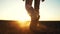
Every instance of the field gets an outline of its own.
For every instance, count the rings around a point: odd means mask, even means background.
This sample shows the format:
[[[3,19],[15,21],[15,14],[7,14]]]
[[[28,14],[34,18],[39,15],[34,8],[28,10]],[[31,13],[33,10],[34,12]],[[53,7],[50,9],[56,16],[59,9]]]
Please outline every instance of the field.
[[[60,32],[60,21],[39,21],[39,23],[47,27],[47,30],[43,31],[45,30],[42,31],[40,30],[36,31],[38,30],[33,30],[36,32],[31,32],[33,31],[29,29],[29,25],[30,21],[26,21],[26,22],[22,24],[22,22],[18,23],[18,21],[6,20],[0,20],[0,34],[45,34],[45,33],[49,34],[53,33],[51,34],[57,34],[57,32]],[[42,26],[41,25],[41,27],[42,27]]]

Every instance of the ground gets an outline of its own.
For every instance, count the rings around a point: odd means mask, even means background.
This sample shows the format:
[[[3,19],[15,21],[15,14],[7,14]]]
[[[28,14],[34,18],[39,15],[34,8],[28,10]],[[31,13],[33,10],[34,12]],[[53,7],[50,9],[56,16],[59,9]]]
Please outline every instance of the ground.
[[[5,21],[1,20],[0,21],[0,34],[46,34],[44,33],[51,34],[51,33],[56,34],[58,32],[60,32],[60,21],[39,21],[40,23],[46,26],[47,26],[47,31],[43,32],[39,30],[39,31],[34,30],[36,31],[34,32],[32,32],[29,28],[25,27],[21,28],[17,22],[18,21],[9,21],[3,20]],[[29,22],[28,20],[27,22]]]

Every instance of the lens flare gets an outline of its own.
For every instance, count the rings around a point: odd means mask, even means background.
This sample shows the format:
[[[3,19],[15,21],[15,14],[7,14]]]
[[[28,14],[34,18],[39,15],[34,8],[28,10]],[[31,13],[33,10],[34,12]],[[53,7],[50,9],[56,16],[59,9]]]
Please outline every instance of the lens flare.
[[[30,21],[17,21],[20,25],[21,28],[29,28],[30,24]]]

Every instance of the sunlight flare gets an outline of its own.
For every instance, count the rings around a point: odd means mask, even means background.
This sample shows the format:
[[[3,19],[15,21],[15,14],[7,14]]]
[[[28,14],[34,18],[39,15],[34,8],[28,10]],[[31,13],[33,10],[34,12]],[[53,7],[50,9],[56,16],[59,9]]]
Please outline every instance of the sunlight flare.
[[[20,25],[21,28],[29,28],[30,24],[30,21],[17,21]]]

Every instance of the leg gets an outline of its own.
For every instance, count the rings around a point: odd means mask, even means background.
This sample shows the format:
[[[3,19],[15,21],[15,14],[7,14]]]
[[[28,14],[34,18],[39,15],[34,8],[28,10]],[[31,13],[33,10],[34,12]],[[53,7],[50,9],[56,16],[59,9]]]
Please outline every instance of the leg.
[[[37,14],[36,13],[37,17],[37,20],[35,21],[36,23],[35,22],[36,26],[36,30],[39,31],[40,30],[41,31],[46,30],[46,26],[45,26],[38,22],[40,15],[39,17],[39,12],[40,0],[35,0],[34,3],[34,8]],[[38,25],[38,26],[37,27],[37,25]]]
[[[26,0],[25,5],[25,7],[30,16],[31,16],[31,15],[33,11],[32,2],[34,0]]]
[[[37,18],[37,14],[35,10],[32,6],[32,1],[34,0],[26,0],[25,6],[27,11],[31,17],[31,21],[34,20],[38,19]]]
[[[31,30],[34,32],[37,31],[37,24],[38,24],[39,17],[41,17],[39,16],[39,5],[40,5],[40,0],[34,0],[34,12],[35,14],[34,14],[35,16],[34,17],[32,16],[32,21],[31,21],[32,22],[30,26],[31,26]],[[35,19],[33,20],[33,18]],[[35,18],[34,18],[35,17]]]
[[[34,29],[35,31],[36,24],[35,23],[37,22],[35,22],[37,18],[37,14],[35,10],[32,6],[32,1],[34,0],[26,0],[26,2],[25,6],[27,11],[31,17],[30,29],[33,30]]]
[[[40,0],[35,0],[34,3],[34,8],[36,11],[38,18],[37,16],[37,20],[39,20],[39,16],[40,18],[39,13],[39,12]]]

